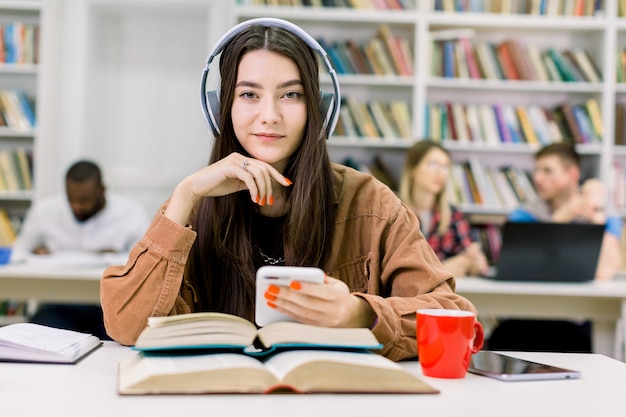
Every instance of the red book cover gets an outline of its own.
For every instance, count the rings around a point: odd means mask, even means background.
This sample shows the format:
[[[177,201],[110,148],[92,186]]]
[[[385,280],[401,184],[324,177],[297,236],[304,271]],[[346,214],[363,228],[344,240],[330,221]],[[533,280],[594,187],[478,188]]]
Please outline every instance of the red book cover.
[[[508,46],[504,43],[497,45],[497,55],[504,73],[506,79],[513,80],[519,80],[520,76],[516,67],[515,66],[511,51]]]

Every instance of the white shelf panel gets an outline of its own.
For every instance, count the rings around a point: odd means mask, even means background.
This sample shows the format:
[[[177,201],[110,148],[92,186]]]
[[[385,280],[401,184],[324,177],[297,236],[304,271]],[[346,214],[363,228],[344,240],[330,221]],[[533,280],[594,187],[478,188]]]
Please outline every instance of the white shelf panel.
[[[18,191],[0,191],[0,203],[5,202],[10,202],[21,201],[26,202],[31,200],[32,196],[32,191],[28,190],[20,190]]]
[[[239,18],[252,18],[262,16],[268,16],[292,20],[303,21],[350,22],[386,22],[396,24],[414,25],[418,17],[418,13],[413,10],[390,10],[368,9],[359,10],[351,8],[302,7],[276,6],[240,6],[236,8],[236,13]]]
[[[430,25],[455,27],[453,26],[463,26],[491,28],[510,28],[534,30],[539,30],[560,31],[564,30],[573,31],[601,31],[605,30],[607,20],[597,17],[556,17],[502,14],[480,13],[455,13],[433,12],[427,18]]]
[[[547,93],[554,92],[577,93],[601,93],[603,88],[602,83],[564,82],[519,81],[499,80],[465,79],[430,77],[425,85],[430,88],[446,88],[460,90],[485,90],[502,91],[543,92]]]

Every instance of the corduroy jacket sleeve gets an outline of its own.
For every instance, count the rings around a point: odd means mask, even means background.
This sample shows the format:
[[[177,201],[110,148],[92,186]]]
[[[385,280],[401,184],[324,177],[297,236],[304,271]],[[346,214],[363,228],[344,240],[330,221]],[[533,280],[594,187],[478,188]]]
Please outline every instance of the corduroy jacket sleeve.
[[[168,219],[160,211],[155,217],[144,236],[131,251],[126,265],[108,267],[104,272],[101,280],[100,295],[104,316],[104,321],[107,333],[110,337],[122,344],[133,345],[139,334],[147,325],[147,317],[186,313],[192,311],[193,292],[189,289],[181,291],[185,267],[190,251],[197,233],[188,227],[184,227]]]
[[[381,353],[393,360],[417,357],[416,322],[416,310],[423,308],[443,308],[476,311],[473,305],[466,299],[454,292],[454,279],[441,263],[420,232],[419,222],[415,216],[388,187],[368,175],[343,167],[335,166],[337,215],[332,255],[327,267],[327,272],[346,283],[354,294],[365,299],[378,317],[372,330],[384,347]]]

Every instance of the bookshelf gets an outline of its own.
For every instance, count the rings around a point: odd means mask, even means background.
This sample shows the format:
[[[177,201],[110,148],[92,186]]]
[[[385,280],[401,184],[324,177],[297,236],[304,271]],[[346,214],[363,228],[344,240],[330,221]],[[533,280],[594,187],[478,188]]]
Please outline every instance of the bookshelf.
[[[608,203],[626,216],[623,185],[626,168],[626,146],[614,143],[616,128],[624,124],[615,110],[617,104],[626,105],[626,83],[616,81],[617,49],[626,49],[626,19],[618,14],[618,0],[600,1],[601,10],[594,10],[598,1],[567,2],[584,13],[580,16],[530,13],[542,3],[549,7],[556,3],[515,0],[508,2],[512,8],[508,13],[457,11],[450,12],[435,10],[439,5],[459,3],[433,0],[411,2],[414,7],[403,10],[387,10],[371,8],[284,6],[258,5],[259,1],[235,1],[232,8],[233,23],[256,17],[271,16],[291,20],[316,37],[321,36],[330,41],[353,39],[363,42],[374,36],[379,25],[387,23],[393,33],[406,38],[412,47],[415,70],[413,76],[348,74],[339,76],[343,94],[366,100],[404,100],[411,104],[412,134],[411,138],[368,138],[336,135],[328,141],[333,159],[340,160],[348,156],[371,160],[374,154],[385,159],[399,177],[404,151],[414,141],[424,138],[429,119],[427,110],[430,103],[456,102],[465,105],[474,104],[555,107],[563,103],[581,104],[594,100],[600,109],[603,134],[600,142],[577,144],[577,149],[583,157],[583,176],[598,176],[612,187],[612,193],[618,197]],[[510,39],[516,39],[525,46],[533,46],[540,49],[551,48],[561,51],[577,47],[585,48],[603,76],[595,82],[584,81],[568,82],[528,80],[447,78],[432,75],[433,56],[431,34],[443,31],[459,32],[472,31],[472,41],[498,44]],[[525,143],[500,143],[494,146],[480,142],[451,140],[448,136],[442,140],[458,163],[473,158],[490,167],[513,165],[528,170],[533,168],[532,154],[541,146]],[[507,209],[484,206],[465,206],[463,210],[470,214],[506,216]]]
[[[30,203],[32,195],[32,154],[37,138],[35,107],[38,100],[39,42],[40,22],[43,11],[43,1],[0,1],[0,30],[4,44],[0,58],[0,134],[0,153],[5,155],[0,160],[0,209],[6,210],[13,221],[13,227],[18,227],[19,223]],[[27,159],[22,159],[22,172],[15,156],[17,149]]]
[[[44,6],[42,1],[0,1],[0,34],[2,38],[2,46],[0,53],[0,197],[1,246],[10,246],[23,217],[31,202],[33,185],[32,174],[32,156],[38,137],[35,108],[38,102],[39,90],[40,45],[39,38]],[[0,325],[24,320],[26,302],[19,300],[0,300]]]

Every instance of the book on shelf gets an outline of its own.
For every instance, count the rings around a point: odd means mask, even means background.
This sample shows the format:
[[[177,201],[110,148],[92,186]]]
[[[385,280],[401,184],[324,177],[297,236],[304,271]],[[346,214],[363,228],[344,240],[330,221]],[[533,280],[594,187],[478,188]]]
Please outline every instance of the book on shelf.
[[[16,238],[16,231],[6,210],[0,207],[0,246],[5,247],[12,246]]]
[[[253,323],[238,316],[213,312],[149,318],[147,326],[140,335],[133,349],[139,352],[119,363],[118,387],[120,394],[176,394],[223,393],[264,393],[289,391],[306,393],[321,392],[342,392],[435,393],[436,391],[392,361],[372,351],[382,347],[370,330],[365,328],[326,328],[291,322],[277,322],[258,329]]]
[[[40,325],[32,323],[17,323],[0,327],[0,361],[19,362],[72,364],[76,363],[102,344],[99,338],[90,334]]]
[[[614,144],[617,145],[626,145],[626,140],[625,136],[626,134],[626,105],[622,103],[617,102],[615,105],[615,121]]]
[[[386,48],[387,53],[393,65],[394,71],[396,75],[412,76],[412,70],[409,65],[408,62],[410,58],[404,56],[404,52],[397,41],[399,37],[392,33],[389,25],[385,23],[380,25],[377,36],[381,39]]]
[[[507,43],[499,43],[496,47],[497,58],[503,70],[506,80],[520,80],[521,78],[517,68],[513,59],[512,51]]]

